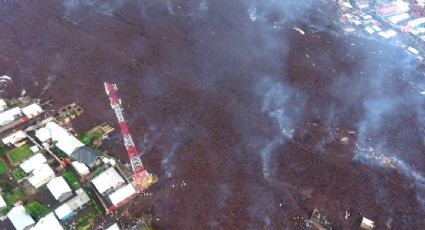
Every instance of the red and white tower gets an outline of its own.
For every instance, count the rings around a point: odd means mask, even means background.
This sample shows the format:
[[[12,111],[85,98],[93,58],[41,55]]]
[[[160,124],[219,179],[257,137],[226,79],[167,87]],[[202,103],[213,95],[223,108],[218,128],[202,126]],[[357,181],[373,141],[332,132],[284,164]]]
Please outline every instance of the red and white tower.
[[[111,106],[114,110],[118,120],[122,135],[124,140],[124,144],[126,148],[128,153],[128,157],[130,161],[133,172],[136,185],[136,189],[139,193],[143,191],[153,183],[155,182],[155,178],[145,170],[145,169],[140,158],[139,153],[136,148],[133,140],[131,136],[122,112],[121,99],[117,95],[117,88],[116,84],[104,82],[106,92],[109,97],[111,104]]]

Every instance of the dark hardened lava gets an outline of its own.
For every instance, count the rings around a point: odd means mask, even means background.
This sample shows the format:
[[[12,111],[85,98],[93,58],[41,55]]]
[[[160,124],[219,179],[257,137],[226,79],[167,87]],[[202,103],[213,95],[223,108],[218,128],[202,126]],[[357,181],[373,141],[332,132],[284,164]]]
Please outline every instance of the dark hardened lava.
[[[335,125],[342,130],[353,130],[363,113],[361,90],[347,88],[346,96],[359,98],[351,105],[340,105],[344,102],[330,92],[328,86],[342,73],[348,75],[362,64],[362,55],[349,47],[349,39],[322,32],[302,36],[289,26],[281,31],[282,41],[290,44],[287,50],[257,53],[261,46],[244,31],[251,25],[242,1],[210,1],[207,17],[190,12],[195,1],[173,1],[175,14],[171,15],[163,1],[145,1],[141,9],[137,3],[120,6],[111,17],[86,5],[73,11],[65,11],[59,1],[8,1],[0,2],[0,73],[12,76],[14,81],[6,88],[5,96],[17,96],[23,88],[32,96],[40,95],[46,85],[50,85],[42,95],[43,99],[54,98],[57,106],[75,101],[86,109],[86,115],[73,124],[80,131],[105,120],[114,124],[116,120],[103,88],[103,81],[117,82],[131,132],[139,149],[149,149],[142,159],[150,171],[160,176],[160,181],[151,189],[153,196],[132,204],[131,211],[138,214],[147,210],[153,212],[155,226],[161,229],[304,229],[296,217],[307,217],[315,207],[321,208],[338,229],[357,229],[359,218],[363,214],[376,221],[380,229],[385,229],[388,213],[383,203],[390,203],[394,209],[392,229],[413,229],[424,224],[424,213],[416,202],[415,185],[402,175],[392,170],[379,169],[352,162],[354,144],[343,145],[330,142],[320,152],[315,146],[332,131],[320,126],[326,122],[327,111],[333,104],[351,109],[344,111]],[[272,182],[263,178],[260,150],[266,145],[262,140],[272,139],[279,131],[275,122],[261,111],[261,98],[255,92],[255,83],[263,76],[277,76],[272,78],[275,82],[284,81],[308,96],[305,112],[297,123],[294,139],[275,149],[272,161],[276,171]],[[103,146],[122,159],[126,156],[120,135],[116,132]],[[305,56],[305,50],[321,53],[324,49],[330,54],[332,63],[320,63],[320,56],[315,67]],[[346,222],[343,213],[348,203],[354,211],[354,217]],[[161,162],[175,144],[176,151],[164,168]],[[142,144],[146,132],[150,141],[148,145]],[[285,52],[289,52],[286,63],[281,62]],[[343,58],[347,52],[353,55],[354,59]],[[409,120],[407,125],[414,128],[414,122]],[[166,171],[170,169],[171,177],[167,177]],[[405,124],[395,123],[391,127]],[[409,135],[417,135],[413,130]]]

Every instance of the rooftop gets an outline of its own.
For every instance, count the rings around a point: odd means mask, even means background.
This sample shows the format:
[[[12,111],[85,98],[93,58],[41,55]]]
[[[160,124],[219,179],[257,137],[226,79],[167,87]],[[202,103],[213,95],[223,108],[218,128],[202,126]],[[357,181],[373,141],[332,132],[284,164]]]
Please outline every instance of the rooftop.
[[[107,191],[111,189],[114,189],[126,182],[123,179],[113,167],[111,167],[94,178],[91,181],[99,192],[100,193],[102,194]]]
[[[20,205],[11,209],[7,216],[14,226],[16,230],[22,230],[29,226],[33,225],[35,222],[32,218],[26,211],[24,207],[25,206]]]
[[[21,109],[23,114],[29,118],[36,116],[44,111],[42,109],[38,104],[34,103],[32,104],[27,106]]]
[[[62,176],[61,176],[54,178],[48,182],[47,186],[49,190],[52,194],[56,200],[59,200],[60,196],[66,193],[72,192],[71,188],[69,186]]]
[[[89,166],[89,167],[95,163],[97,159],[100,155],[100,153],[92,148],[87,146],[83,146],[75,151],[72,155],[72,157],[76,160]]]
[[[127,185],[120,188],[114,192],[109,195],[109,199],[110,199],[113,205],[117,205],[124,201],[135,194],[136,194],[136,190],[134,188],[131,184],[127,184]]]
[[[84,146],[84,144],[79,141],[76,137],[67,132],[67,130],[57,124],[53,122],[48,122],[45,127],[41,128],[40,129],[36,131],[36,136],[41,142],[45,142],[51,139],[52,139],[53,142],[57,142],[56,145],[57,147],[68,155],[70,155],[77,149]]]
[[[20,130],[16,132],[15,132],[8,136],[2,139],[2,142],[5,144],[14,144],[26,138],[26,135],[24,131]]]
[[[40,187],[50,181],[50,179],[54,178],[55,177],[55,173],[54,172],[50,167],[50,166],[45,163],[45,164],[40,165],[39,167],[33,170],[33,176],[31,176],[28,180],[36,189]]]
[[[38,153],[25,160],[22,164],[21,162],[20,167],[24,172],[29,173],[35,169],[39,167],[43,164],[47,162],[47,160],[42,153]]]
[[[5,111],[1,113],[0,114],[0,126],[6,125],[7,124],[15,120],[15,116],[21,115],[21,111],[20,108],[16,107]]]

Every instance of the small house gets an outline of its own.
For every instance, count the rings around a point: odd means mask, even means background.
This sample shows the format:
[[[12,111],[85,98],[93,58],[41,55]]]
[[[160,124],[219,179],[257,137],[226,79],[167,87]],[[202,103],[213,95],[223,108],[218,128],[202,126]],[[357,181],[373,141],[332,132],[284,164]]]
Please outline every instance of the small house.
[[[97,176],[91,180],[94,186],[100,194],[104,195],[106,194],[112,190],[126,183],[125,182],[124,180],[112,166],[111,168],[109,168],[105,171],[101,173]]]
[[[19,205],[21,206],[14,207],[10,210],[7,216],[15,228],[17,230],[26,230],[31,229],[31,228],[35,223],[35,222],[31,216],[27,213],[24,207],[25,206]]]
[[[57,201],[62,202],[72,196],[72,190],[62,176],[61,176],[54,178],[47,183],[47,187],[51,193]]]
[[[102,161],[98,158],[100,158],[101,154],[96,150],[92,148],[87,146],[83,146],[75,151],[71,156],[77,161],[85,164],[91,169],[97,166],[98,162],[98,161]]]
[[[50,166],[45,163],[40,166],[32,171],[32,176],[28,178],[28,182],[36,189],[40,188],[42,186],[47,183],[56,176],[55,175],[54,171],[50,168]]]

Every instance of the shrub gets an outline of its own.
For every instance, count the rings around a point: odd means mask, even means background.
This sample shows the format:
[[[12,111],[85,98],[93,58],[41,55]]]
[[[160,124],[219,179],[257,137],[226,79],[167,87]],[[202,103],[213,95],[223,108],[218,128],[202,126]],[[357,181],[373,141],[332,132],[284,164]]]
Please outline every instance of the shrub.
[[[15,168],[12,172],[12,175],[15,180],[18,181],[22,179],[23,179],[29,175],[23,171],[20,167]]]
[[[3,196],[5,201],[8,206],[12,206],[15,203],[20,200],[21,201],[25,201],[26,199],[25,195],[21,192],[19,188],[16,188],[11,191],[2,195],[5,195]]]
[[[81,187],[80,183],[78,179],[73,172],[69,171],[62,174],[62,175],[64,179],[69,185],[73,190],[77,190]]]

